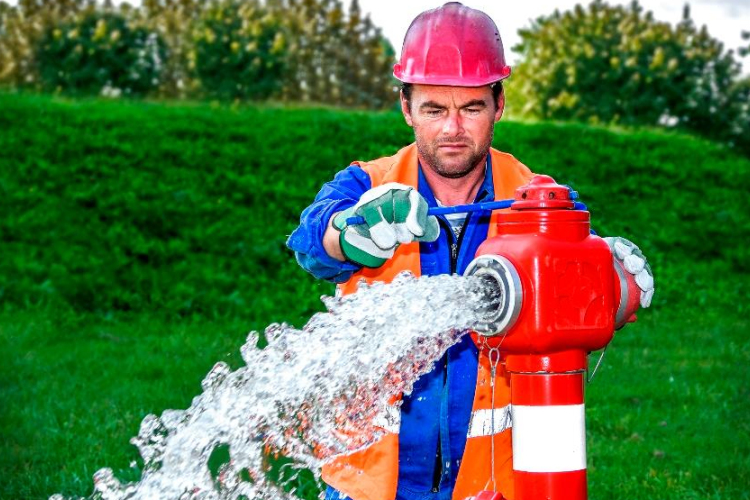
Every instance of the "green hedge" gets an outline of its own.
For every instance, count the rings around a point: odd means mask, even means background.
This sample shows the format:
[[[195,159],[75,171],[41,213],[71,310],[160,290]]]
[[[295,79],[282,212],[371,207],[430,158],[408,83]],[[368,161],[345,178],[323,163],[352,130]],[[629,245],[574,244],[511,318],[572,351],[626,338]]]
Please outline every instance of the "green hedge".
[[[243,313],[261,289],[299,281],[301,274],[283,242],[322,183],[353,159],[366,159],[393,152],[411,139],[411,132],[396,113],[371,114],[307,109],[238,108],[88,101],[70,102],[43,97],[0,94],[0,129],[1,212],[0,231],[4,258],[0,260],[1,299],[5,307],[24,308],[31,304],[60,304],[71,309],[107,315],[123,311],[212,316]],[[750,162],[712,144],[690,137],[650,131],[626,132],[576,125],[500,123],[494,145],[512,153],[537,172],[544,172],[576,187],[592,212],[594,226],[601,235],[623,235],[637,242],[653,264],[657,282],[656,306],[670,302],[683,306],[717,300],[739,310],[747,310],[745,303],[733,299],[748,289],[737,276],[748,274],[750,221],[745,198],[750,177]]]

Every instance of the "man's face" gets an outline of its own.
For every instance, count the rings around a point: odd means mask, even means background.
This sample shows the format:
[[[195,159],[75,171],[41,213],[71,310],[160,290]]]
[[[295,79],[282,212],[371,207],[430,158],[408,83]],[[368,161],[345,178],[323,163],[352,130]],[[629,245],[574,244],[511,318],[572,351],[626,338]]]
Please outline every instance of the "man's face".
[[[417,148],[424,163],[436,173],[446,178],[460,178],[482,165],[489,150],[492,141],[494,125],[502,115],[505,97],[501,95],[496,107],[491,86],[477,87],[463,87],[420,85],[415,84],[412,89],[410,110],[402,94],[401,107],[407,124],[414,129]]]

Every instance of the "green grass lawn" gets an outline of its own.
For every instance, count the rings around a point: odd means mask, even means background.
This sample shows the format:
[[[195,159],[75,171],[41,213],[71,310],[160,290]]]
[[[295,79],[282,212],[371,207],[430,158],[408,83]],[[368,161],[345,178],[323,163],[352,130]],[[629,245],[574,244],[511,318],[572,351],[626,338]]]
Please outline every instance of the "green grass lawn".
[[[88,496],[96,469],[110,466],[121,479],[135,479],[140,458],[129,442],[145,414],[188,406],[204,375],[217,360],[240,366],[239,348],[248,332],[282,320],[300,326],[322,306],[317,297],[333,292],[330,285],[317,282],[300,270],[283,244],[320,185],[353,159],[366,159],[390,153],[410,140],[410,132],[396,114],[304,109],[243,108],[127,102],[75,101],[0,93],[0,432],[0,498],[43,498],[55,492]],[[620,234],[636,241],[652,263],[658,284],[653,308],[640,314],[640,321],[619,332],[587,394],[590,499],[747,499],[750,482],[750,345],[748,325],[750,219],[746,205],[750,175],[750,162],[721,147],[692,137],[653,131],[624,131],[578,125],[500,123],[494,145],[515,155],[533,169],[575,186],[590,209],[599,234]],[[314,486],[307,484],[303,496],[315,499]]]

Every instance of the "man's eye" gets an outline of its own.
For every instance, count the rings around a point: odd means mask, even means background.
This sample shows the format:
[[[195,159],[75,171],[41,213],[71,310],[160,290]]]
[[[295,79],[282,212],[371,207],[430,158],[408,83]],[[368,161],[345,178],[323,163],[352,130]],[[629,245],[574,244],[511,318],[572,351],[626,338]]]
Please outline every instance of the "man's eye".
[[[431,108],[429,109],[428,109],[424,112],[429,116],[439,116],[442,112],[442,110],[437,108]]]
[[[470,108],[466,108],[467,113],[472,114],[478,114],[482,112],[481,108],[477,108],[471,107]]]

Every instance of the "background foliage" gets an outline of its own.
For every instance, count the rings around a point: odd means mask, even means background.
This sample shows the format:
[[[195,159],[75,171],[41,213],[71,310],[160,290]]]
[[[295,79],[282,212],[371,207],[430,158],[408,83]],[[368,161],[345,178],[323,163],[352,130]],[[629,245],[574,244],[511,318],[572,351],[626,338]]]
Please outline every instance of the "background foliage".
[[[635,1],[628,6],[611,6],[600,0],[595,0],[585,7],[578,4],[573,10],[537,18],[530,27],[519,31],[522,41],[515,49],[524,59],[516,71],[511,87],[515,94],[513,98],[524,102],[523,114],[541,119],[568,119],[628,125],[661,125],[696,132],[704,136],[725,141],[750,154],[750,78],[741,76],[741,66],[732,51],[725,51],[722,44],[708,33],[705,27],[698,28],[690,17],[688,5],[684,10],[683,19],[675,26],[656,20]]]
[[[390,73],[395,52],[368,17],[361,14],[357,0],[352,0],[347,11],[339,0],[145,0],[141,6],[100,4],[95,0],[21,0],[15,8],[0,0],[0,85],[18,89],[44,89],[73,94],[114,95],[148,92],[150,96],[262,100],[272,98],[292,102],[318,102],[376,109],[391,106],[394,94]],[[131,80],[138,73],[137,85]]]
[[[131,28],[124,16],[114,13],[89,12],[78,21],[62,25],[45,31],[38,48],[36,62],[39,68],[39,76],[42,87],[49,91],[65,91],[72,94],[120,94],[137,96],[146,94],[159,86],[162,72],[162,62],[167,56],[163,41],[155,34],[142,27]]]
[[[280,8],[282,12],[287,11],[295,13],[288,19],[291,33],[290,68],[283,90],[286,100],[296,100],[294,96],[299,96],[304,101],[316,101],[340,103],[352,107],[389,108],[395,100],[394,86],[397,82],[391,76],[395,55],[393,48],[367,16],[363,16],[356,0],[352,0],[347,13],[339,1],[287,0]]]
[[[0,498],[43,498],[54,492],[88,495],[93,474],[100,467],[112,467],[121,479],[138,477],[138,452],[127,443],[146,414],[188,406],[206,372],[219,359],[240,365],[239,348],[248,332],[282,320],[300,326],[322,306],[317,297],[332,293],[333,286],[315,280],[301,270],[283,244],[321,184],[352,160],[388,155],[413,138],[399,114],[309,109],[295,110],[62,99],[0,93],[0,151],[0,350]],[[584,125],[500,123],[494,143],[533,168],[574,186],[591,209],[598,234],[627,236],[639,244],[654,268],[657,290],[652,309],[639,314],[639,322],[618,333],[595,382],[587,388],[591,499],[748,499],[750,434],[750,391],[748,323],[750,219],[745,208],[750,163],[727,148],[688,136],[654,131],[622,131]],[[314,500],[318,487],[308,479],[301,482],[300,495]]]
[[[214,4],[203,13],[198,24],[194,42],[196,74],[200,80],[204,95],[226,99],[266,99],[278,90],[285,68],[285,43],[280,21],[259,4],[230,2]]]
[[[72,308],[79,313],[114,314],[120,312],[166,311],[183,316],[241,314],[257,286],[275,286],[276,276],[261,282],[268,273],[286,272],[290,257],[284,246],[284,235],[289,234],[299,213],[325,179],[353,159],[376,157],[410,141],[410,132],[399,115],[343,113],[311,109],[295,111],[248,108],[233,113],[202,106],[123,105],[89,102],[55,104],[43,98],[3,95],[1,120],[3,160],[2,233],[4,249],[15,258],[4,260],[0,266],[4,305],[53,304]],[[670,261],[695,261],[687,270],[667,265],[658,296],[664,301],[678,302],[701,291],[701,264],[722,265],[722,274],[750,273],[749,222],[742,189],[750,183],[750,164],[706,141],[647,132],[616,133],[573,125],[540,124],[530,127],[508,123],[499,125],[496,143],[543,171],[575,185],[597,217],[597,229],[604,234],[634,235],[658,268]],[[736,311],[746,311],[747,304],[730,302]],[[625,219],[618,215],[629,205],[635,206]],[[345,138],[368,137],[368,141],[341,140]],[[272,240],[265,231],[277,227]]]
[[[70,94],[145,95],[150,97],[328,103],[358,108],[383,109],[392,106],[395,95],[391,71],[395,52],[368,16],[363,16],[357,0],[345,5],[339,0],[146,0],[136,9],[127,3],[117,7],[94,0],[21,0],[16,8],[0,0],[0,85],[16,89],[51,90]],[[513,116],[636,126],[661,126],[689,131],[729,144],[750,156],[750,78],[742,76],[739,59],[703,28],[697,28],[686,5],[683,18],[676,26],[657,20],[634,0],[629,6],[611,6],[602,0],[594,0],[589,5],[541,17],[520,32],[522,41],[516,48],[522,59],[507,87]]]

